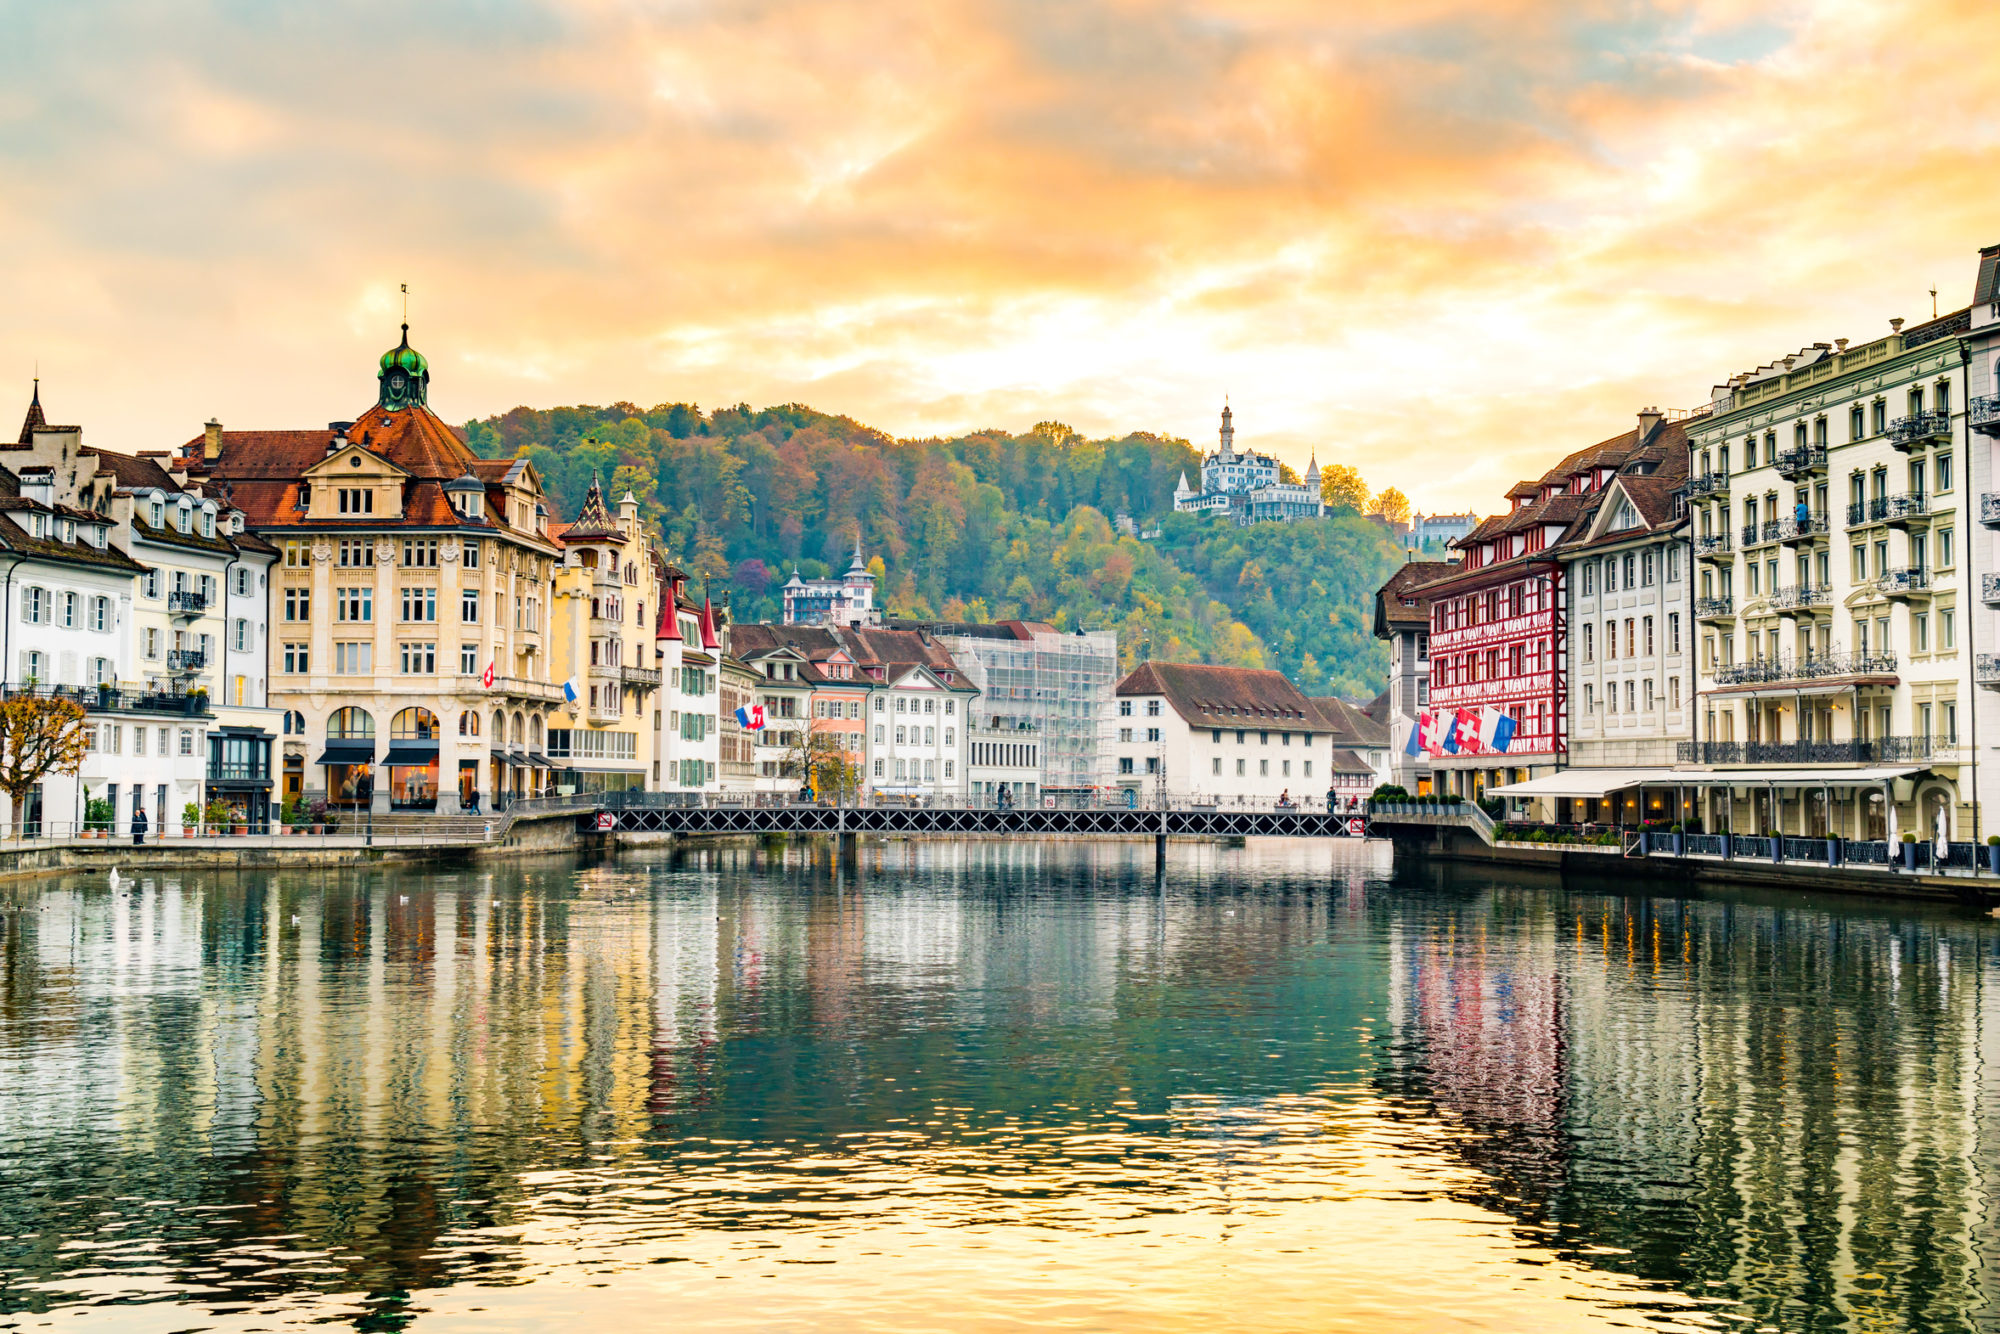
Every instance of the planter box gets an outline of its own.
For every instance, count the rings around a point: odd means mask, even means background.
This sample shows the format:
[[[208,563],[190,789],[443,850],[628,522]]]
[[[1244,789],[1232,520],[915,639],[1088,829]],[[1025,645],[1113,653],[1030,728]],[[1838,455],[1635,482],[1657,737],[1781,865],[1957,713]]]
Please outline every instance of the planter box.
[[[2000,875],[2000,845],[1988,845],[1985,850],[1987,854],[1988,869],[1996,875]]]

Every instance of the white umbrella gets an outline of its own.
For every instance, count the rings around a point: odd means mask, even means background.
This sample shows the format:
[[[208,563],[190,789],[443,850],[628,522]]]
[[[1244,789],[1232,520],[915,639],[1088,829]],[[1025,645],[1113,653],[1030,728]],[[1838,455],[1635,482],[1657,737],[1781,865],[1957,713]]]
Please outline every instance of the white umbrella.
[[[1937,867],[1942,869],[1949,856],[1949,843],[1946,831],[1945,813],[1941,809],[1936,816],[1935,859]]]

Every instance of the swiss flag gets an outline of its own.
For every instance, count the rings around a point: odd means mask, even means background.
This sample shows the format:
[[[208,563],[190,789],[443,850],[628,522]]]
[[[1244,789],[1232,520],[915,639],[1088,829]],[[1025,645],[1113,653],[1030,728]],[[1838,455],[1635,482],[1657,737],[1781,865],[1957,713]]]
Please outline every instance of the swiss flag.
[[[1421,716],[1419,727],[1423,749],[1431,755],[1438,755],[1444,753],[1447,738],[1448,724],[1445,718],[1439,713],[1426,709]]]
[[[490,690],[493,686],[496,676],[495,663],[490,661],[481,676],[482,687]]]
[[[1478,712],[1469,708],[1457,710],[1453,730],[1453,738],[1456,750],[1463,754],[1473,754],[1482,750]]]

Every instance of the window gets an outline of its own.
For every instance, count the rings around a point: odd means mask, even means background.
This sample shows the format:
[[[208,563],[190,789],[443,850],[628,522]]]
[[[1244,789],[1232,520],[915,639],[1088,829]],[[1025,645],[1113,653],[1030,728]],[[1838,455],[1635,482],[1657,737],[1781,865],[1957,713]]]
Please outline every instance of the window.
[[[155,600],[160,597],[160,587],[159,572],[155,570],[147,570],[141,578],[141,590],[144,597]]]
[[[354,623],[372,621],[372,588],[364,586],[337,587],[334,591],[338,621]]]
[[[1161,741],[1162,735],[1162,729],[1155,727],[1147,729],[1146,736],[1147,743],[1157,743]]]
[[[1681,619],[1679,613],[1670,613],[1668,617],[1668,653],[1677,654],[1681,652]]]
[[[1120,716],[1131,716],[1133,712],[1131,699],[1121,699],[1118,703],[1118,712]]]
[[[233,649],[237,651],[247,651],[249,647],[249,621],[244,618],[237,618],[233,623]]]
[[[246,568],[239,568],[233,572],[234,584],[234,591],[237,596],[248,596],[250,592],[250,571]]]
[[[1156,717],[1161,715],[1161,701],[1157,699],[1152,699],[1147,701],[1147,707],[1146,712],[1148,717]]]
[[[109,631],[111,627],[110,601],[106,596],[94,597],[91,604],[90,629],[100,633]]]
[[[1237,777],[1245,776],[1246,772],[1246,760],[1239,758],[1235,762],[1235,772]]]
[[[1654,618],[1646,615],[1643,619],[1644,649],[1645,655],[1650,657],[1655,653],[1654,632]]]
[[[480,607],[480,598],[479,591],[475,589],[462,589],[461,594],[461,621],[466,625],[479,623]]]
[[[372,642],[366,641],[337,642],[334,646],[336,674],[372,674]]]
[[[283,644],[283,671],[289,674],[303,674],[309,672],[309,646],[305,643],[288,643]]]
[[[144,657],[155,660],[161,656],[161,640],[160,631],[155,627],[146,627],[143,633],[142,640]]]
[[[462,643],[459,671],[461,675],[473,676],[480,675],[480,669],[478,661],[478,645],[474,643]]]
[[[1940,492],[1951,490],[1953,483],[1952,456],[1948,453],[1940,453],[1934,457],[1934,471],[1935,489]]]
[[[1641,576],[1640,583],[1642,587],[1652,587],[1655,582],[1655,553],[1649,550],[1642,553],[1641,558]]]
[[[1938,628],[1939,650],[1948,651],[1955,649],[1955,611],[1951,609],[1941,609],[1938,613]]]
[[[1220,756],[1212,758],[1212,774],[1216,776],[1221,776],[1223,769],[1223,762]]]
[[[1951,568],[1954,563],[1954,530],[1948,526],[1936,530],[1937,550],[1938,568]]]
[[[338,493],[338,512],[342,514],[367,514],[373,511],[373,490],[358,488],[339,488]]]
[[[284,620],[288,622],[305,622],[310,620],[310,588],[286,588],[284,598]]]
[[[1912,635],[1912,651],[1918,653],[1929,651],[1929,618],[1927,613],[1913,613],[1911,617]]]
[[[402,565],[412,568],[436,568],[439,563],[439,541],[434,538],[405,538],[402,544]]]
[[[179,741],[178,754],[185,756],[189,756],[195,753],[193,728],[180,728],[179,733]]]
[[[432,587],[404,587],[401,591],[402,614],[401,619],[406,622],[436,622],[436,589]]]
[[[467,569],[480,569],[481,542],[477,540],[467,540],[463,546],[463,566]]]
[[[1595,592],[1595,561],[1588,561],[1583,564],[1582,571],[1582,596],[1592,596]]]
[[[65,591],[60,598],[60,613],[59,624],[64,628],[77,628],[78,596],[74,591]]]

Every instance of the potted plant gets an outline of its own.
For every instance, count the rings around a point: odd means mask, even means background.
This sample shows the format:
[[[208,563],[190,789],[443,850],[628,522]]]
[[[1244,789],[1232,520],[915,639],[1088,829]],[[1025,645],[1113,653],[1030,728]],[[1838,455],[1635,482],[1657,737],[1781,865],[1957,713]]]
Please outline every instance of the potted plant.
[[[1906,871],[1912,872],[1916,871],[1917,849],[1917,838],[1913,831],[1904,831],[1901,836],[1903,866]]]
[[[209,696],[206,687],[197,687],[187,695],[189,714],[198,715],[206,712]]]
[[[190,801],[183,806],[181,815],[183,838],[193,838],[201,818],[201,809],[197,803]]]
[[[1678,857],[1685,856],[1686,850],[1685,837],[1687,832],[1682,824],[1677,822],[1671,826],[1672,846],[1674,855]]]
[[[85,825],[84,836],[90,838],[108,837],[115,816],[115,808],[109,800],[101,797],[91,797],[85,788]]]
[[[1995,874],[2000,874],[2000,834],[1987,836],[1986,843],[1988,869]]]
[[[306,819],[312,833],[317,834],[327,831],[327,804],[324,797],[314,797],[307,805]]]
[[[114,684],[108,681],[99,681],[96,688],[100,708],[109,708],[114,694]]]
[[[210,837],[220,836],[223,824],[229,819],[230,813],[226,804],[219,799],[211,799],[204,809],[203,813]]]

